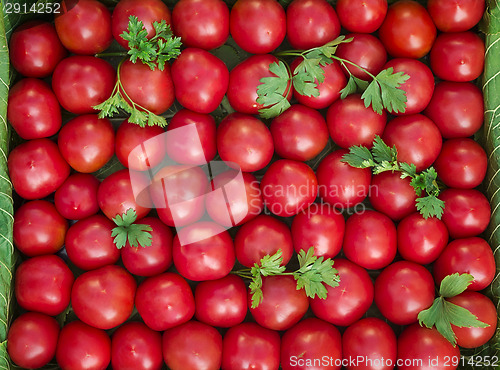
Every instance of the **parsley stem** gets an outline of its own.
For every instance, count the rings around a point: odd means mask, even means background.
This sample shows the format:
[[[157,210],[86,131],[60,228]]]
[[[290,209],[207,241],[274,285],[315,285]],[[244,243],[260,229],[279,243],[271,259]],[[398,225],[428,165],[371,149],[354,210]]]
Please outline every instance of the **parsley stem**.
[[[353,62],[346,59],[341,58],[335,55],[333,55],[332,58],[337,60],[345,67],[349,74],[350,75],[352,76],[352,74],[346,66],[345,63],[347,63],[356,67],[360,69],[372,78],[372,79],[377,80],[376,76],[369,72],[369,71]]]
[[[105,53],[100,53],[93,55],[96,57],[102,58],[105,57],[114,57],[123,56],[127,56],[127,52],[103,52]]]

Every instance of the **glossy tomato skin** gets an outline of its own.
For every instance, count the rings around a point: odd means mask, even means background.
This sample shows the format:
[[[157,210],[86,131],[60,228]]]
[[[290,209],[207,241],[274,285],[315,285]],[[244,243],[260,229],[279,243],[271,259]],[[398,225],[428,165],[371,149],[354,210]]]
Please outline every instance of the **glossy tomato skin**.
[[[297,214],[294,218],[291,227],[292,238],[295,252],[299,253],[302,249],[307,252],[310,247],[314,247],[314,255],[319,257],[322,256],[326,259],[335,257],[341,250],[345,227],[345,223],[343,215],[328,204],[322,203],[314,203],[307,209]]]
[[[465,32],[451,33],[443,33],[438,36],[434,44],[430,53],[430,64],[433,71],[436,76],[444,80],[458,82],[472,81],[480,76],[483,70],[485,48],[484,43],[478,35],[470,31]]]
[[[150,67],[142,63],[134,63],[129,60],[125,60],[120,67],[120,78],[124,93],[135,103],[148,110],[158,115],[163,113],[173,104],[175,97],[170,65],[166,63],[163,70],[156,68],[153,72]]]
[[[113,334],[111,340],[111,365],[114,369],[127,368],[132,368],[138,370],[160,370],[163,362],[161,334],[147,327],[144,323],[138,322],[127,322],[118,328]]]
[[[22,198],[30,200],[45,197],[59,188],[69,175],[70,170],[69,166],[62,156],[56,144],[47,138],[41,138],[28,141],[17,146],[10,153],[8,159],[8,168],[11,181],[14,189]]]
[[[449,231],[450,237],[455,239],[476,236],[485,231],[490,221],[491,213],[490,205],[487,198],[480,191],[473,189],[460,189],[448,188],[441,192],[439,198],[445,202],[445,207],[442,220],[446,225]]]
[[[291,160],[283,159],[272,163],[266,172],[261,182],[260,186],[266,206],[273,214],[283,217],[296,215],[302,210],[310,206],[314,201],[318,192],[318,181],[312,169],[304,163]]]
[[[168,133],[166,136],[166,152],[169,157],[179,163],[184,164],[202,165],[212,160],[217,153],[216,130],[216,124],[215,120],[211,115],[199,113],[185,109],[181,109],[175,113],[167,127],[167,132],[185,127],[189,125],[194,125],[197,131],[197,135],[192,131],[183,131],[187,128],[182,129],[182,134],[177,134]]]
[[[183,44],[189,47],[195,47],[207,50],[214,49],[223,45],[229,35],[229,10],[225,2],[221,0],[212,0],[208,1],[196,0],[183,0],[176,3],[172,12],[172,26],[174,34],[181,37]]]
[[[97,199],[97,190],[100,183],[98,179],[91,174],[76,173],[69,176],[66,180],[56,191],[54,195],[54,203],[59,213],[64,217],[71,220],[76,220],[88,217],[97,213],[99,210]]]
[[[115,265],[109,265],[90,271],[84,273],[77,278],[74,283],[71,295],[72,308],[80,320],[94,327],[101,329],[110,329],[119,325],[126,321],[132,312],[134,304],[134,298],[137,285],[133,277],[122,267]],[[91,301],[88,297],[92,297]]]
[[[150,231],[151,237],[151,245],[147,247],[132,247],[128,242],[125,247],[121,249],[121,258],[124,265],[127,270],[134,275],[141,276],[153,276],[164,272],[172,265],[172,254],[173,234],[170,228],[164,224],[159,219],[152,217],[146,217],[137,222],[137,224],[149,225],[152,230]]]
[[[123,32],[127,31],[129,16],[134,15],[143,23],[144,27],[148,32],[147,37],[150,38],[155,35],[155,31],[153,27],[153,21],[160,22],[165,19],[166,24],[171,24],[171,13],[167,6],[160,0],[120,0],[113,10],[112,17],[112,32],[113,36],[120,45],[128,50],[128,42],[120,36]]]
[[[327,367],[331,369],[341,369],[342,351],[341,336],[339,330],[334,326],[322,320],[315,318],[309,318],[302,321],[284,333],[282,338],[281,353],[281,365],[283,370],[290,370],[299,368],[306,369],[315,369]],[[321,362],[321,367],[313,365],[315,359],[317,365],[318,358],[325,362]]]
[[[188,322],[166,330],[163,334],[162,339],[163,357],[169,369],[175,370],[179,369],[192,370],[204,369],[209,370],[216,370],[220,369],[222,358],[222,335],[214,328],[206,324],[195,321],[188,321]]]
[[[24,139],[28,140],[52,136],[60,129],[62,121],[61,114],[61,109],[56,97],[47,83],[41,80],[33,78],[24,78],[10,88],[7,109],[7,117],[12,126],[19,135]]]
[[[389,54],[394,57],[399,57],[419,59],[425,55],[430,51],[437,34],[436,28],[429,14],[424,6],[412,0],[400,0],[390,6],[386,16],[379,30],[379,37]]]
[[[430,217],[426,219],[418,212],[414,212],[401,220],[397,226],[397,244],[399,254],[406,260],[418,263],[424,265],[428,264],[436,260],[448,243],[448,231],[443,221],[435,217]]]
[[[42,78],[50,75],[54,70],[57,64],[65,57],[67,53],[60,41],[54,27],[51,23],[40,21],[29,21],[16,28],[12,34],[9,44],[9,55],[13,66],[18,72],[27,77],[31,77]]]
[[[427,9],[436,26],[440,31],[447,32],[459,32],[466,31],[475,26],[482,18],[485,8],[485,0],[465,0],[453,1],[429,0],[427,4]]]
[[[340,99],[336,101],[328,108],[326,120],[330,135],[334,142],[341,147],[347,149],[354,145],[361,145],[371,148],[376,135],[382,136],[387,120],[387,114],[384,109],[381,114],[375,113],[371,107],[366,108],[360,94],[351,94],[344,99]]]
[[[439,177],[447,187],[471,189],[477,187],[483,180],[486,174],[487,168],[487,156],[485,150],[474,140],[467,138],[450,139],[444,142],[441,152],[437,158],[434,165]]]
[[[270,162],[274,152],[274,147],[272,134],[266,125],[259,119],[253,116],[235,112],[225,117],[219,125],[217,131],[217,147],[222,160],[236,163],[245,172],[252,172],[257,171],[263,168]]]
[[[63,246],[66,233],[68,229],[68,222],[57,211],[56,207],[50,202],[43,200],[34,200],[36,201],[27,202],[20,206],[14,215],[13,232],[13,242],[17,249],[27,256],[32,257],[40,255],[56,253]]]
[[[183,107],[199,113],[210,113],[218,107],[227,91],[229,79],[229,72],[226,65],[217,57],[202,49],[196,48],[188,48],[183,50],[181,54],[174,62],[171,69],[173,82],[175,89],[175,97]]]
[[[456,239],[449,243],[435,262],[433,266],[433,272],[436,283],[438,287],[445,276],[456,273],[466,273],[471,274],[474,278],[473,282],[468,286],[467,290],[472,291],[480,291],[487,287],[492,281],[495,275],[495,262],[492,250],[488,243],[484,239],[477,237],[469,237],[471,238]]]
[[[105,5],[95,0],[78,1],[74,0],[65,0],[61,2],[61,11],[55,14],[55,27],[59,38],[64,46],[71,52],[76,54],[91,55],[99,53],[105,50],[110,46],[113,39],[111,28],[111,14]]]
[[[434,92],[430,101],[424,112],[436,125],[445,139],[464,137],[469,137],[479,130],[482,125],[484,117],[484,105],[482,92],[475,84],[468,82],[456,82],[442,81],[435,85]]]
[[[94,172],[101,168],[110,160],[114,153],[115,141],[115,135],[113,127],[110,121],[106,118],[99,119],[97,115],[92,114],[77,116],[65,124],[60,131],[58,137],[58,144],[61,154],[71,167],[79,172],[86,173]]]
[[[238,45],[244,50],[253,54],[263,54],[270,53],[280,45],[284,39],[286,34],[286,15],[284,10],[280,4],[274,0],[238,0],[233,6],[230,15],[230,33]]]
[[[228,370],[237,369],[248,370],[252,369],[267,370],[277,370],[280,365],[280,336],[276,331],[261,327],[260,325],[250,322],[245,322],[230,328],[226,333],[223,339],[222,363],[221,370]]]
[[[398,338],[397,346],[398,358],[402,365],[397,368],[408,370],[426,369],[447,370],[453,370],[457,368],[456,364],[460,362],[460,351],[458,346],[455,347],[434,328],[430,329],[421,326],[416,322],[405,329]],[[435,362],[429,365],[429,359],[431,359]]]
[[[356,369],[361,370],[388,370],[393,369],[397,356],[397,338],[392,328],[384,321],[378,318],[373,317],[369,317],[360,320],[352,324],[347,328],[342,337],[342,349],[343,357],[349,359],[353,359],[361,356],[366,359],[365,362],[355,366],[348,365],[345,369],[352,370]],[[384,361],[380,361],[383,357]]]
[[[468,310],[480,321],[490,326],[485,328],[469,327],[471,328],[465,327],[461,328],[453,325],[452,328],[457,338],[457,344],[464,348],[475,348],[485,344],[494,336],[497,326],[497,320],[498,320],[496,307],[490,299],[481,293],[467,291],[456,296],[446,299],[450,302]]]
[[[398,325],[408,325],[417,321],[417,316],[419,312],[430,307],[434,300],[435,295],[434,286],[434,281],[430,272],[423,266],[413,262],[405,261],[398,261],[385,268],[380,274],[375,281],[375,295],[374,300],[381,313],[391,322]]]
[[[231,273],[220,279],[204,281],[197,284],[194,294],[195,304],[195,315],[196,319],[209,325],[227,328],[235,326],[243,322],[247,313],[247,289],[243,279]]]
[[[371,171],[368,169],[360,169],[349,166],[347,163],[341,162],[342,157],[349,151],[342,149],[333,152],[325,157],[320,163],[316,171],[319,187],[319,195],[324,201],[341,210],[352,207],[361,202],[365,199],[369,192],[369,187],[371,179]]]
[[[107,368],[111,360],[111,340],[105,331],[86,324],[80,321],[76,320],[65,325],[62,329],[59,336],[56,352],[56,359],[59,366],[63,369],[88,369],[97,370]]]
[[[52,78],[52,88],[62,107],[72,113],[77,114],[95,113],[93,106],[100,104],[110,97],[115,83],[116,73],[112,66],[105,60],[91,56],[81,56],[75,55],[64,59],[59,63],[54,71]]]
[[[342,26],[351,32],[368,33],[373,33],[380,27],[386,15],[388,7],[386,0],[339,0],[336,4],[336,10]]]
[[[294,0],[288,6],[286,10],[286,14],[287,34],[288,40],[294,49],[305,50],[323,45],[333,40],[340,35],[340,22],[334,8],[324,0]]]
[[[150,328],[157,331],[162,331],[181,324],[190,320],[194,314],[195,311],[193,294],[186,280],[179,275],[171,272],[167,272],[162,274],[147,278],[138,287],[135,299],[135,305],[145,324]]]
[[[27,312],[15,319],[10,325],[7,338],[7,351],[12,361],[17,365],[23,368],[30,369],[34,369],[42,367],[51,361],[56,353],[56,349],[60,328],[56,320],[52,317],[40,313],[32,312]]]
[[[337,326],[349,326],[359,320],[367,311],[373,302],[374,292],[373,284],[367,271],[363,268],[345,259],[335,259],[334,265],[338,272],[340,277],[340,281],[338,286],[334,288],[326,286],[328,292],[326,300],[318,297],[310,299],[311,308],[316,317],[331,323]]]
[[[26,310],[40,312],[51,316],[55,316],[61,313],[69,305],[71,291],[74,280],[73,274],[67,265],[60,257],[53,255],[45,255],[31,258],[20,264],[16,271],[15,280],[15,295],[18,304]]]
[[[81,220],[72,225],[68,230],[65,241],[66,252],[71,262],[80,269],[87,270],[92,270],[116,263],[120,257],[120,251],[113,242],[113,237],[111,236],[112,230],[116,225],[105,216],[98,214]]]

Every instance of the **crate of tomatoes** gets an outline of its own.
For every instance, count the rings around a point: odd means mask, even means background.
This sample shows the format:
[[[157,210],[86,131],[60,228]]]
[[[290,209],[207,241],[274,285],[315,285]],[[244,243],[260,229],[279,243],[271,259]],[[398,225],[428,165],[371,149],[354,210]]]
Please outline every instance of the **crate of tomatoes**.
[[[330,369],[499,369],[500,229],[500,4],[493,0],[43,0],[1,0],[0,41],[0,367],[7,369]]]

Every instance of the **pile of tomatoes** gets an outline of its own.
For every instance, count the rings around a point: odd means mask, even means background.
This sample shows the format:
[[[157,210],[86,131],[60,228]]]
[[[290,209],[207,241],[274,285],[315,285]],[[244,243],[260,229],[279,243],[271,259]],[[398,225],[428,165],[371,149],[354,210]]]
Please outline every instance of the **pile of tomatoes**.
[[[344,368],[382,369],[453,368],[465,364],[458,347],[473,348],[486,344],[496,331],[497,313],[493,302],[481,293],[495,278],[495,261],[490,246],[480,236],[489,224],[491,211],[487,198],[478,189],[486,174],[487,155],[472,137],[483,125],[483,95],[474,81],[483,73],[484,43],[474,30],[485,9],[484,0],[428,0],[427,8],[412,0],[400,0],[389,6],[385,0],[338,0],[334,6],[325,0],[293,0],[284,8],[277,0],[238,0],[229,6],[221,0],[179,0],[171,11],[161,0],[121,0],[111,11],[97,0],[63,1],[54,21],[31,21],[18,27],[11,36],[9,52],[13,67],[22,75],[9,91],[8,121],[24,142],[11,150],[7,163],[14,190],[23,199],[14,216],[14,245],[24,256],[14,276],[15,296],[22,312],[11,324],[6,347],[13,362],[25,368],[38,368],[55,361],[61,369],[159,369],[166,364],[171,369],[295,369]],[[335,62],[322,66],[325,76],[317,97],[288,92],[292,107],[272,120],[259,119],[257,88],[262,78],[275,76],[268,67],[279,59],[271,53],[278,48],[309,49],[323,45],[342,34],[353,41],[339,45],[337,55],[360,66],[374,75],[390,67],[411,77],[400,87],[407,93],[406,111],[396,115],[375,113],[358,94],[339,99],[350,74],[367,81],[372,77],[353,65]],[[103,54],[113,43],[129,48],[122,36],[132,14],[143,22],[150,38],[154,36],[153,22],[165,20],[183,43],[181,56],[161,70],[127,60],[120,64],[119,79],[130,100],[155,114],[164,114],[176,100],[182,106],[169,121],[167,133],[194,126],[199,138],[166,136],[164,127],[141,127],[126,120],[115,125],[92,108],[111,97],[117,77],[116,69]],[[440,178],[445,209],[442,218],[424,218],[414,207],[417,197],[409,179],[390,171],[374,175],[369,168],[354,168],[340,160],[354,144],[370,147],[376,135],[398,150],[398,161],[415,164],[418,172],[433,165]],[[258,265],[263,257],[281,251],[284,265],[292,266],[298,252],[312,247],[318,257],[332,258],[340,277],[339,287],[328,287],[327,299],[308,298],[291,275],[263,277],[263,301],[254,309],[247,283],[231,270]],[[431,306],[443,277],[456,273],[470,273],[475,279],[465,292],[450,299],[490,325],[485,328],[453,328],[459,346],[454,347],[436,330],[418,325],[417,313]],[[150,225],[151,246],[117,248],[112,237],[113,218],[134,209],[138,224]],[[226,43],[230,34],[234,48],[253,54],[229,71],[224,61],[210,52]],[[151,190],[140,201],[132,189],[131,176],[146,175],[154,168]],[[210,179],[200,168],[215,159],[239,165]],[[101,181],[94,174],[117,157],[122,167]],[[165,186],[171,199],[185,202],[180,206],[155,207],[158,197],[165,197]],[[215,119],[213,112],[228,101],[231,108],[223,120]],[[228,184],[239,173],[244,186],[236,190]],[[158,168],[167,154],[179,164]],[[147,142],[147,156],[133,149]],[[498,367],[499,358],[479,359]],[[300,61],[291,61],[291,73]],[[225,187],[226,195],[214,191]]]

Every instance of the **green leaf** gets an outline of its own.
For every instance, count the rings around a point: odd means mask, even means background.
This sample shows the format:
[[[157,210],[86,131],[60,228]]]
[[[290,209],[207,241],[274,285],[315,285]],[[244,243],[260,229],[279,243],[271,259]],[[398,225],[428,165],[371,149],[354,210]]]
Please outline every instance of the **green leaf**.
[[[377,80],[375,78],[367,87],[363,93],[361,97],[363,99],[365,107],[369,107],[371,106],[374,111],[379,114],[382,114],[384,106],[383,106],[380,86]]]
[[[445,277],[441,282],[439,292],[440,296],[447,298],[456,296],[460,294],[466,290],[469,285],[473,282],[474,278],[472,275],[465,273],[461,274],[455,273]]]
[[[372,154],[369,149],[363,146],[351,146],[349,149],[349,153],[345,154],[340,161],[348,164],[353,167],[360,168],[367,168],[375,166],[375,163]]]
[[[353,38],[346,39],[344,35],[342,35],[322,46],[318,48],[320,52],[328,58],[332,58],[335,54],[338,46],[342,43],[347,43],[352,42]]]
[[[407,177],[410,177],[412,178],[417,175],[415,174],[417,173],[415,164],[411,163],[412,164],[409,164],[405,162],[400,162],[399,165],[402,172],[401,173],[401,178],[403,179]]]
[[[262,278],[260,274],[256,275],[254,275],[254,279],[251,282],[249,286],[251,295],[252,297],[252,303],[251,307],[255,309],[261,303],[263,299],[262,284]]]
[[[366,107],[372,106],[373,110],[378,113],[381,114],[384,108],[389,112],[393,113],[404,112],[406,108],[406,103],[407,99],[404,90],[400,89],[401,85],[410,78],[410,77],[402,72],[393,73],[393,67],[382,70],[368,86],[362,96]]]
[[[416,207],[418,211],[422,214],[422,216],[426,219],[430,217],[435,217],[441,220],[444,210],[444,205],[445,207],[444,201],[433,195],[427,195],[429,196],[421,197],[416,199]]]
[[[278,275],[285,271],[286,267],[282,266],[283,262],[282,252],[280,248],[275,254],[271,255],[267,255],[260,259],[260,265],[253,266],[259,269],[262,276],[267,276]]]
[[[376,162],[385,162],[383,161],[392,162],[397,161],[397,150],[395,145],[391,148],[385,143],[379,135],[376,135],[373,144],[372,150],[373,156]]]
[[[293,85],[295,89],[300,95],[318,97],[320,93],[316,83],[306,74],[298,74],[293,77]]]
[[[137,215],[134,209],[131,208],[121,215],[118,215],[111,220],[118,226],[114,228],[113,227],[111,235],[114,239],[114,242],[117,248],[120,249],[125,246],[128,242],[131,247],[138,247],[139,245],[143,247],[151,246],[152,240],[152,236],[150,233],[152,230],[151,226],[144,224],[135,224],[137,217]]]
[[[305,75],[301,78],[302,80],[306,79],[314,83],[315,81],[318,85],[323,82],[325,77],[325,71],[320,67],[321,58],[312,58],[304,57],[301,63],[297,66],[293,72],[294,76],[299,75]]]
[[[290,104],[286,98],[288,92],[290,87],[290,81],[291,79],[287,67],[284,62],[280,61],[278,63],[274,62],[269,65],[269,70],[276,76],[265,77],[260,79],[260,84],[257,88],[257,93],[258,97],[256,101],[265,107],[259,110],[261,117],[266,118],[272,118],[277,116],[290,107]]]

